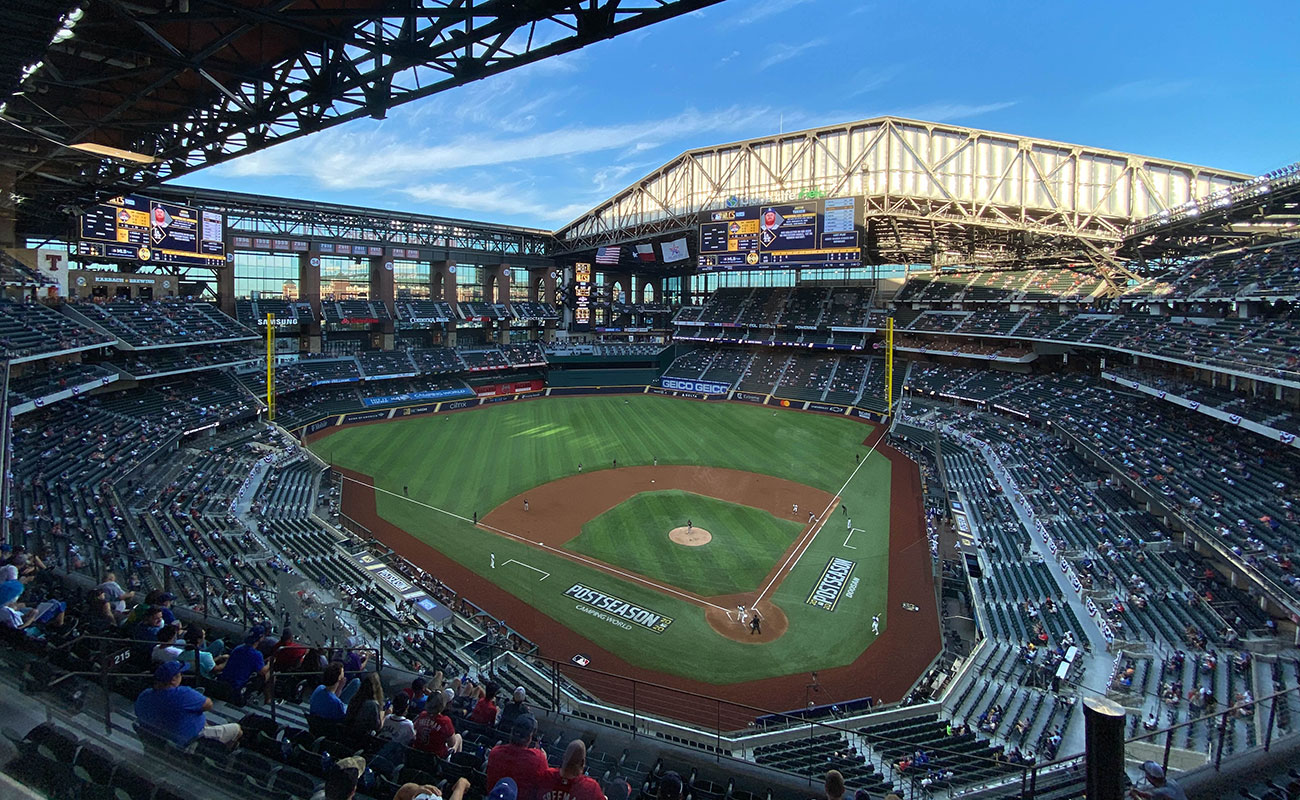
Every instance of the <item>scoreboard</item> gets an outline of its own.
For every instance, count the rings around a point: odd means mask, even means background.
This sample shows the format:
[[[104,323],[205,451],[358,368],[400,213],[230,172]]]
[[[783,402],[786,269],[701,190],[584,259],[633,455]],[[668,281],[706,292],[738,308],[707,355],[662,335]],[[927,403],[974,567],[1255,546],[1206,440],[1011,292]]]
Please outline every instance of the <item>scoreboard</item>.
[[[743,207],[706,212],[700,227],[698,268],[703,271],[715,271],[769,268],[856,266],[862,261],[858,227],[857,197],[806,200],[790,203]]]
[[[585,329],[591,324],[591,289],[592,283],[591,264],[579,262],[574,265],[574,323],[576,328]]]
[[[128,194],[86,210],[81,217],[76,251],[78,255],[100,258],[130,260],[159,264],[216,267],[226,266],[224,218],[221,214]]]

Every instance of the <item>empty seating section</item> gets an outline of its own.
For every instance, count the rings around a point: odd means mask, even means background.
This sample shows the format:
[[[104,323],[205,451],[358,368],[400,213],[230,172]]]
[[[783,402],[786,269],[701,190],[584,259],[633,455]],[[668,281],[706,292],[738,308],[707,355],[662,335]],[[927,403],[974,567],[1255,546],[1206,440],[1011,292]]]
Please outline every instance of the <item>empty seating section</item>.
[[[718,352],[703,374],[702,379],[709,382],[734,384],[738,381],[753,357],[751,352],[743,350],[723,350]]]
[[[909,330],[937,332],[950,332],[967,319],[968,312],[947,312],[925,311],[907,326]]]
[[[787,364],[790,360],[790,356],[784,353],[758,351],[750,362],[740,381],[738,388],[745,391],[767,394],[773,391],[781,377]]]
[[[395,304],[396,318],[398,322],[418,326],[422,325],[455,321],[457,317],[450,303],[438,300],[397,300]]]
[[[241,364],[259,358],[248,344],[229,343],[229,344],[201,345],[154,350],[125,351],[118,362],[122,369],[131,376],[139,378],[160,374],[194,370],[207,370]]]
[[[800,287],[790,291],[786,310],[780,320],[781,325],[793,327],[818,327],[830,293],[830,289],[815,287]]]
[[[774,394],[784,398],[811,401],[820,401],[837,364],[837,359],[820,357],[816,355],[795,354],[791,359]]]
[[[131,347],[159,347],[256,338],[257,334],[226,315],[210,303],[184,300],[146,301],[134,300],[103,303],[77,303],[68,306],[69,311],[91,321]]]
[[[469,371],[479,371],[508,369],[510,366],[505,357],[500,350],[495,348],[487,349],[476,349],[464,348],[457,351]]]
[[[850,405],[858,403],[868,369],[874,359],[852,356],[842,356],[830,380],[823,399],[829,403]]]
[[[693,380],[699,379],[704,371],[711,363],[715,355],[715,351],[705,348],[690,351],[676,358],[664,373],[664,377]]]
[[[373,302],[365,300],[345,300],[333,301],[323,298],[321,304],[323,322],[337,324],[371,324],[391,318],[387,308],[382,302]]]
[[[737,324],[762,327],[774,327],[780,320],[790,293],[790,289],[756,289],[747,300],[744,309],[737,320]]]
[[[437,347],[433,348],[423,348],[410,351],[412,357],[420,372],[428,374],[437,374],[460,371],[465,369],[465,364],[454,349],[446,347]]]
[[[865,288],[845,287],[831,289],[829,303],[822,321],[823,327],[844,327],[855,328],[866,327],[865,318],[871,304],[872,292]]]
[[[50,396],[73,387],[95,383],[116,373],[112,370],[98,364],[40,362],[36,362],[19,377],[12,374],[9,381],[10,403],[20,403]]]
[[[468,320],[496,320],[509,319],[508,307],[503,304],[496,304],[479,301],[460,301],[458,305],[462,316]]]
[[[51,308],[36,303],[16,303],[6,300],[0,300],[0,351],[6,359],[17,359],[33,355],[111,344],[113,338],[83,325]]]
[[[510,306],[516,319],[525,321],[536,320],[560,320],[560,315],[557,309],[549,303],[533,301],[513,301]]]
[[[710,299],[699,318],[701,322],[706,323],[730,325],[736,323],[738,317],[744,308],[746,301],[754,291],[750,289],[719,289]]]
[[[277,320],[288,320],[301,325],[311,324],[315,318],[309,303],[275,299],[260,298],[256,300],[246,299],[236,300],[236,319],[243,325],[256,331],[266,326],[266,315],[270,314]]]
[[[546,363],[546,357],[539,344],[529,342],[525,343],[501,345],[500,349],[502,354],[511,366],[531,366],[542,365]]]
[[[407,351],[400,350],[393,351],[364,350],[359,352],[356,359],[362,376],[367,379],[390,377],[404,377],[416,374],[418,370]]]

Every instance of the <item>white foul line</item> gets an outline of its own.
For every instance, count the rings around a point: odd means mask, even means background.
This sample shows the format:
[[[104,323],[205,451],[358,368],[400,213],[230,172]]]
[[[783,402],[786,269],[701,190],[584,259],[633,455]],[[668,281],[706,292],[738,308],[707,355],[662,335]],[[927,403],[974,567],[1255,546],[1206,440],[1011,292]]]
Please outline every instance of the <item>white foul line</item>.
[[[675,595],[689,602],[724,611],[728,609],[668,586],[656,583],[633,573],[629,573],[606,564],[587,559],[577,554],[547,545],[540,541],[534,541],[510,532],[486,524],[480,521],[478,527],[495,532],[520,542],[541,548],[562,558],[613,574],[628,580],[667,594]],[[431,510],[465,522],[474,523],[471,519],[447,510],[439,508],[401,494],[369,484],[339,473],[341,478],[371,489],[377,493],[382,493],[399,498]]]
[[[551,575],[550,573],[514,559],[510,559],[503,563],[503,566],[513,563],[542,574],[544,576],[538,580],[543,581]]]
[[[767,593],[777,581],[783,577],[783,572],[787,573],[793,570],[823,528],[830,512],[840,498],[843,491],[874,452],[880,441],[885,437],[883,433],[871,447],[866,455],[859,462],[853,471],[824,510],[811,530],[811,534],[801,546],[797,546],[795,552],[791,553],[778,571],[766,584],[755,601],[755,605],[764,598]]]

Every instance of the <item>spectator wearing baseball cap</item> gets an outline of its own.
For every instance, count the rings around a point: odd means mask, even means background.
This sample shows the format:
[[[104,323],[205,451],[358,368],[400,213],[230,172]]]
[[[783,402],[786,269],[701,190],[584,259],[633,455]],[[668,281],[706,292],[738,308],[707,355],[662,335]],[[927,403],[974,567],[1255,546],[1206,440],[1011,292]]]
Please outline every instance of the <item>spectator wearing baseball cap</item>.
[[[684,788],[683,782],[680,774],[673,770],[669,770],[663,774],[660,778],[657,789],[657,796],[658,800],[681,800],[683,794]]]
[[[360,778],[365,773],[366,761],[360,757],[355,756],[342,759],[332,765],[325,774],[324,786],[314,794],[311,800],[351,800],[355,796]]]
[[[144,690],[135,701],[135,717],[145,729],[182,747],[199,738],[211,738],[229,746],[238,740],[243,731],[237,723],[214,725],[207,724],[205,712],[212,708],[212,701],[196,690],[181,685],[182,674],[189,666],[181,661],[168,661],[155,668],[153,686]]]
[[[517,718],[511,730],[509,742],[496,745],[488,753],[486,772],[487,783],[494,785],[503,778],[513,779],[518,791],[518,800],[534,800],[541,779],[548,767],[547,758],[542,750],[533,746],[537,727],[536,718],[527,714]]]
[[[503,704],[497,726],[500,730],[509,731],[513,728],[515,720],[519,717],[528,713],[528,707],[525,701],[527,692],[523,686],[519,686],[514,689],[511,699]]]
[[[1148,760],[1141,765],[1143,774],[1142,778],[1129,792],[1130,797],[1142,800],[1187,800],[1187,795],[1177,782],[1167,777],[1165,772],[1161,765],[1154,761]]]
[[[229,653],[225,666],[220,674],[220,679],[239,692],[247,694],[262,689],[267,703],[271,702],[270,689],[266,678],[270,668],[258,647],[265,634],[265,629],[259,625],[252,628],[242,644],[236,647]]]
[[[598,781],[584,774],[586,766],[586,747],[582,739],[575,739],[569,743],[564,754],[562,765],[559,769],[549,768],[545,771],[539,783],[538,796],[553,800],[607,800]],[[676,773],[666,773],[660,783],[662,793],[663,780]],[[680,788],[680,778],[676,779]]]

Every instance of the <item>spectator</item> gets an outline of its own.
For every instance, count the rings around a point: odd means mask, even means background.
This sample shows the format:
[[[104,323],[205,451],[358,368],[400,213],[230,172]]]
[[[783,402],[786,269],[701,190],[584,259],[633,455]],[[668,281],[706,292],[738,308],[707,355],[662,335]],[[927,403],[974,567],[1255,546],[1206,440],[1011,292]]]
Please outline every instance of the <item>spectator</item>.
[[[199,675],[207,679],[212,677],[223,669],[228,656],[224,655],[215,655],[214,651],[219,652],[221,645],[220,640],[210,645],[207,641],[207,632],[201,627],[196,626],[188,630],[193,643],[181,653],[181,659],[188,663],[193,664],[197,656]]]
[[[843,775],[837,770],[831,769],[826,774],[824,784],[824,788],[827,800],[843,800],[845,792],[845,781]]]
[[[1164,770],[1158,763],[1148,760],[1142,764],[1143,777],[1130,790],[1129,797],[1144,800],[1187,800],[1187,795],[1177,782],[1166,777]]]
[[[158,635],[158,643],[153,649],[151,659],[155,664],[175,660],[181,656],[183,651],[178,640],[180,632],[180,626],[174,623],[163,626]]]
[[[380,737],[404,747],[409,746],[414,737],[414,727],[413,722],[408,716],[410,701],[406,694],[400,692],[391,699],[391,711],[384,719],[379,733]]]
[[[311,800],[351,800],[355,795],[360,777],[365,772],[366,762],[362,757],[352,756],[340,760],[332,765],[326,773],[323,787],[314,794]]]
[[[372,769],[376,772],[391,776],[401,769],[405,763],[407,750],[414,738],[414,727],[407,715],[409,708],[409,698],[403,692],[398,692],[391,700],[391,711],[384,718],[377,736],[385,742],[372,761]]]
[[[442,797],[442,793],[437,787],[430,785],[422,785],[414,783],[407,783],[400,787],[394,796],[393,800],[427,800]],[[466,791],[470,785],[469,781],[464,777],[458,778],[445,800],[462,800]],[[492,800],[500,800],[499,797]]]
[[[221,680],[245,696],[260,689],[264,691],[265,701],[271,703],[270,688],[266,678],[270,668],[257,646],[264,634],[264,629],[260,626],[255,626],[250,632],[243,643],[230,652],[220,676]]]
[[[382,726],[384,718],[382,685],[378,673],[371,672],[361,684],[360,688],[348,704],[344,722],[352,733],[360,735],[368,735],[378,733]]]
[[[39,638],[43,636],[43,625],[54,628],[63,627],[65,620],[65,604],[60,601],[51,599],[41,603],[34,608],[19,608],[18,598],[23,594],[23,586],[19,580],[0,582],[0,625]]]
[[[411,714],[416,716],[423,711],[429,694],[428,683],[424,677],[417,677],[412,682],[410,686],[399,693],[408,699],[408,708]]]
[[[534,800],[541,779],[548,766],[546,755],[541,749],[534,746],[537,726],[535,717],[526,714],[517,718],[511,730],[510,741],[493,747],[488,754],[486,769],[487,783],[494,785],[502,778],[513,778],[517,786],[519,800]]]
[[[151,650],[153,644],[157,642],[158,634],[163,626],[163,616],[161,608],[146,606],[140,609],[139,621],[134,624],[131,631],[132,638],[138,642],[148,642]]]
[[[462,738],[455,730],[451,719],[445,714],[446,700],[444,694],[433,694],[428,700],[425,709],[414,722],[415,739],[412,746],[416,749],[435,754],[438,758],[447,758],[450,753],[462,751]]]
[[[483,690],[483,694],[474,707],[469,717],[470,722],[491,727],[496,724],[499,710],[495,703],[495,699],[499,690],[496,684],[489,682]]]
[[[683,793],[683,782],[679,774],[675,771],[669,770],[662,775],[658,784],[657,796],[658,800],[681,800]]]
[[[584,774],[586,763],[586,748],[582,740],[577,739],[570,742],[564,754],[562,765],[559,769],[547,768],[539,783],[538,800],[605,800],[604,793],[596,780]],[[666,773],[660,783],[661,791],[665,780],[676,773]]]
[[[498,722],[498,727],[504,730],[511,730],[517,718],[528,713],[528,707],[525,701],[526,692],[523,686],[515,687],[511,700],[503,704]]]
[[[181,676],[187,665],[180,661],[169,661],[158,666],[154,673],[153,686],[144,690],[135,700],[135,715],[143,728],[183,748],[199,737],[214,739],[228,746],[234,745],[243,731],[238,724],[207,725],[205,711],[212,709],[212,701],[194,689],[181,685]]]
[[[322,682],[314,691],[310,699],[309,714],[325,720],[342,721],[347,715],[347,703],[360,688],[360,679],[355,679],[345,685],[345,677],[342,662],[330,662],[323,671]]]
[[[300,644],[295,641],[292,629],[286,627],[282,632],[281,636],[274,649],[272,661],[273,669],[277,672],[292,672],[300,669],[309,650],[305,645]]]

